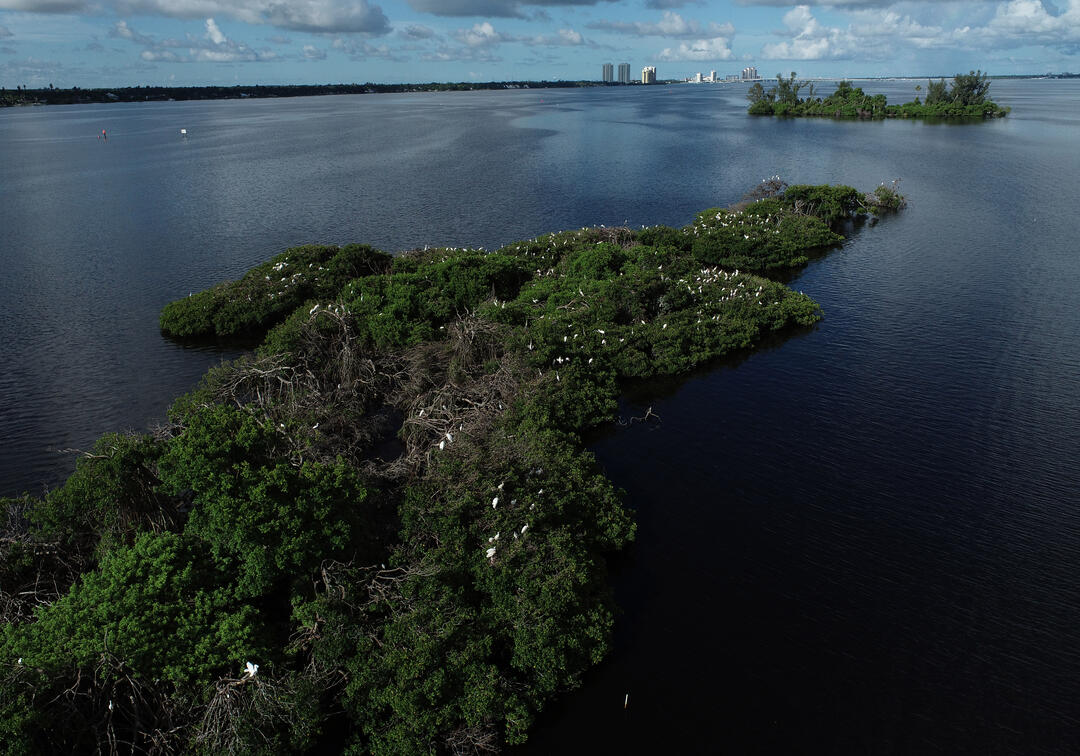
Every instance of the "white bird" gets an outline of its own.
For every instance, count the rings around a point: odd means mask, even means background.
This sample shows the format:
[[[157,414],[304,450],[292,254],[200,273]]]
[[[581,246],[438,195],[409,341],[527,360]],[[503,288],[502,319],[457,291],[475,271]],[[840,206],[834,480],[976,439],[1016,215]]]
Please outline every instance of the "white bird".
[[[245,672],[249,678],[254,678],[258,670],[259,664],[254,664],[249,661],[245,663]]]
[[[182,128],[180,129],[180,133],[182,136],[186,136],[187,134],[187,130],[186,128]]]
[[[527,530],[529,526],[527,525],[529,524],[524,524],[521,529],[521,533],[524,534]]]
[[[493,559],[496,551],[495,547],[492,547],[487,549],[486,554],[487,558],[492,559]]]
[[[445,449],[446,441],[445,440],[441,441],[440,442],[439,447],[440,451]]]
[[[498,497],[494,497],[492,500],[491,505],[494,510],[497,506],[498,502]]]

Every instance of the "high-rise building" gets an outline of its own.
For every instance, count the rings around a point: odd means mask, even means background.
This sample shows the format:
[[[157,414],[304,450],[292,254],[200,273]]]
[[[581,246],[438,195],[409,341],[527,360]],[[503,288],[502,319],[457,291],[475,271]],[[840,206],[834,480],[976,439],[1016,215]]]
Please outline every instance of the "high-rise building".
[[[642,84],[652,84],[656,83],[656,68],[653,66],[647,66],[642,69]]]
[[[613,63],[604,63],[602,67],[602,79],[604,83],[613,83]]]
[[[710,73],[708,81],[716,83],[718,80],[717,75],[717,71],[713,70]]]
[[[748,67],[743,69],[742,74],[742,80],[754,80],[758,79],[758,75],[756,67]]]
[[[619,83],[626,84],[630,83],[630,63],[620,63],[618,67],[618,79]]]

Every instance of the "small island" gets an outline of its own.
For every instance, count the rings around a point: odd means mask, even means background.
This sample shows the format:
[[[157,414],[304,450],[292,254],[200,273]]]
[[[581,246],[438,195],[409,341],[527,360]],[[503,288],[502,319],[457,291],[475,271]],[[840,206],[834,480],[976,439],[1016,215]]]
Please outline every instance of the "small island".
[[[957,74],[949,88],[944,79],[928,81],[923,100],[917,95],[915,100],[899,105],[888,105],[884,94],[869,96],[846,80],[840,81],[835,92],[825,98],[814,97],[814,83],[796,80],[795,71],[787,79],[777,74],[777,84],[766,91],[759,81],[748,90],[747,97],[751,103],[748,109],[749,115],[786,116],[791,117],[808,116],[869,119],[892,118],[984,119],[1006,116],[1011,109],[1001,107],[988,98],[990,83],[988,75],[979,71],[972,71],[968,74]],[[799,98],[799,92],[807,89],[807,97]],[[915,90],[923,91],[919,84]]]
[[[680,373],[753,348],[770,334],[796,333],[822,318],[818,304],[777,280],[841,241],[855,219],[897,210],[905,203],[894,183],[865,194],[847,186],[788,186],[774,176],[734,207],[705,209],[683,228],[593,228],[549,234],[495,250],[429,248],[391,255],[361,244],[291,248],[236,280],[170,303],[160,315],[162,333],[183,340],[242,336],[259,342],[252,354],[209,371],[198,388],[174,402],[165,424],[149,434],[107,434],[82,456],[66,484],[44,495],[1,500],[8,518],[0,537],[0,741],[8,754],[131,752],[416,754],[492,752],[525,740],[536,715],[608,653],[616,609],[607,575],[609,560],[635,538],[634,519],[586,447],[583,433],[602,424],[656,422],[653,415],[619,419],[617,400],[626,381]]]

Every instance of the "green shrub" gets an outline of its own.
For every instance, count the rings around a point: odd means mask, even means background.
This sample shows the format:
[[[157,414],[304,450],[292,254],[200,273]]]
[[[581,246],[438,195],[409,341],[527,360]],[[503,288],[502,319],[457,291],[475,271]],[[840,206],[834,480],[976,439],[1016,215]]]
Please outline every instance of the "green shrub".
[[[268,592],[278,580],[306,575],[324,559],[343,556],[363,516],[366,491],[355,471],[342,461],[329,465],[312,462],[294,463],[288,459],[287,428],[279,428],[240,409],[214,405],[186,418],[183,433],[171,440],[160,462],[162,482],[174,493],[189,492],[193,502],[185,532],[205,540],[222,564],[235,571],[237,589],[245,596],[256,597]]]

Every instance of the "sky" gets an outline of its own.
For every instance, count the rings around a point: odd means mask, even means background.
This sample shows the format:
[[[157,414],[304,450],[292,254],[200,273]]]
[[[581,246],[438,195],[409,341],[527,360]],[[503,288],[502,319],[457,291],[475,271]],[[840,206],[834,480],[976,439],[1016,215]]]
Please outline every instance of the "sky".
[[[794,71],[803,77],[932,76],[979,69],[996,75],[1080,71],[1080,0],[826,0],[801,5],[787,0],[607,0],[0,0],[0,87],[111,87],[143,85],[388,83],[600,79],[602,63],[629,63],[636,78],[644,65],[655,66],[660,79],[679,79],[715,69],[722,77],[755,65],[763,77]]]

